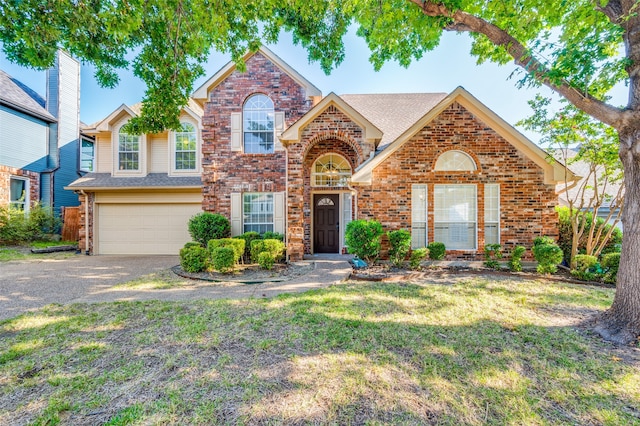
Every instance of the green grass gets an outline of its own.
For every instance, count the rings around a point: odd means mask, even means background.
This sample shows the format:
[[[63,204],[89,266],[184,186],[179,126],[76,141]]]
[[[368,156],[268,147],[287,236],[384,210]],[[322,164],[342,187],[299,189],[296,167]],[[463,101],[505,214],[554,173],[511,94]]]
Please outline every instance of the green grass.
[[[265,300],[172,302],[126,302],[92,305],[53,306],[0,323],[0,424],[263,424],[313,423],[318,424],[516,424],[640,424],[640,356],[637,348],[614,348],[578,325],[581,320],[610,306],[614,291],[602,288],[531,281],[477,279],[450,286],[395,284],[349,283],[322,290]]]
[[[62,242],[37,241],[24,246],[0,246],[0,262],[24,260],[62,259],[68,258],[74,256],[74,252],[67,251],[63,252],[46,253],[36,254],[30,252],[30,248],[45,248],[63,245],[76,245],[76,242],[60,241]]]
[[[35,241],[31,243],[30,244],[31,247],[40,249],[45,248],[61,246],[77,246],[77,242],[75,241]]]

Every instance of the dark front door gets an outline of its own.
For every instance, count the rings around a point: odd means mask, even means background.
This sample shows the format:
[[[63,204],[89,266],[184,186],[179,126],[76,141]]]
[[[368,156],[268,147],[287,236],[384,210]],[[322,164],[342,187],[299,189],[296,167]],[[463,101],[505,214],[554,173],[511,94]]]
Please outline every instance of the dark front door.
[[[339,253],[339,194],[314,194],[314,253]]]

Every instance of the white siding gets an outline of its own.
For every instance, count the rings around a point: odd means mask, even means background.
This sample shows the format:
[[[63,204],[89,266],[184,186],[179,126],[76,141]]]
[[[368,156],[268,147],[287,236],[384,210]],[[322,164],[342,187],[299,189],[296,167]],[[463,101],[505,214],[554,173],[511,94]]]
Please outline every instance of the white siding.
[[[168,173],[168,146],[167,133],[159,135],[150,136],[147,150],[149,158],[149,173]]]
[[[95,146],[96,164],[96,173],[112,173],[112,165],[113,157],[112,159],[111,138],[111,134],[104,134],[97,137]]]

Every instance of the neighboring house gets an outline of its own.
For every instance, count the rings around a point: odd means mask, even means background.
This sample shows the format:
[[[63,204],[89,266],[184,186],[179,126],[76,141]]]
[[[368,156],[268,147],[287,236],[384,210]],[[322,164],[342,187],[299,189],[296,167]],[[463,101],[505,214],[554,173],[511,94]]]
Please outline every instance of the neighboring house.
[[[63,188],[81,176],[79,120],[79,84],[80,72],[79,63],[65,53],[58,52],[54,68],[47,71],[47,91],[45,99],[17,80],[0,70],[0,206],[9,204],[27,211],[33,203],[38,202],[55,208],[58,213],[61,207],[79,205],[78,197],[72,192]]]
[[[202,209],[223,214],[230,219],[233,236],[248,231],[285,233],[289,259],[297,260],[310,253],[342,253],[346,224],[355,219],[378,219],[387,230],[406,228],[411,231],[415,248],[436,240],[446,243],[449,258],[480,258],[485,244],[498,243],[509,248],[517,244],[530,245],[535,236],[557,234],[555,185],[566,175],[564,166],[546,161],[548,155],[462,88],[446,93],[415,94],[321,95],[319,90],[266,48],[245,56],[247,72],[239,73],[231,62],[197,89],[181,117],[183,131],[139,136],[125,134],[120,128],[138,112],[137,107],[121,106],[108,117],[84,130],[96,138],[96,171],[69,185],[83,199],[83,247],[93,254],[176,253],[189,238],[186,225],[188,218]]]

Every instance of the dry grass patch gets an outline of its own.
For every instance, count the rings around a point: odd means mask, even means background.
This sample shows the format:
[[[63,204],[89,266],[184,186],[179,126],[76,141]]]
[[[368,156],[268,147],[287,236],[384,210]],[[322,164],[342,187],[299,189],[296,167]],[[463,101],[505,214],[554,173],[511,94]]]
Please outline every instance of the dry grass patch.
[[[322,290],[265,300],[113,303],[94,305],[54,306],[0,323],[0,424],[301,424],[640,424],[640,365],[638,348],[611,347],[579,325],[584,318],[611,305],[613,293],[610,289],[530,281],[470,279],[455,285],[349,283]]]

